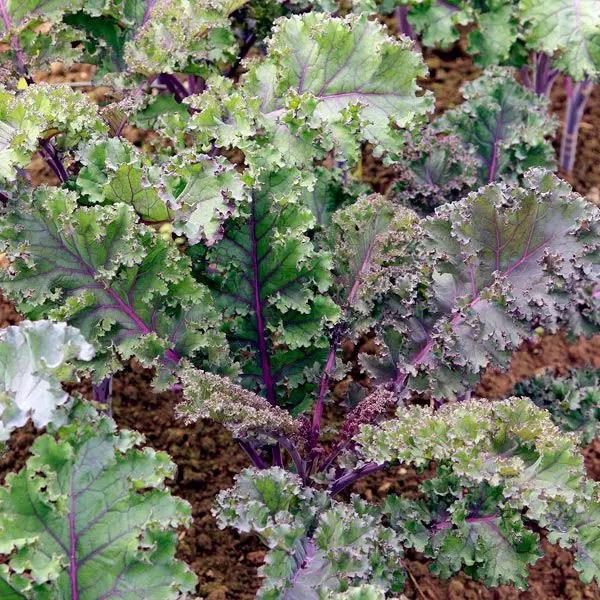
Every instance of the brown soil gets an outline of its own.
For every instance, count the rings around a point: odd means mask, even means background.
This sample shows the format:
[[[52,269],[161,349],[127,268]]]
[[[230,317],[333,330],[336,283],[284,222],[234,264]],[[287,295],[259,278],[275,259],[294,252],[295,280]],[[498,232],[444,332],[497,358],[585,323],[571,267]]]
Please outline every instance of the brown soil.
[[[179,398],[172,393],[153,394],[149,374],[134,363],[115,378],[113,414],[120,426],[134,428],[144,433],[151,446],[169,453],[178,466],[177,478],[171,483],[172,491],[190,502],[193,508],[193,523],[189,530],[182,532],[179,556],[191,565],[199,580],[198,594],[212,600],[248,600],[253,598],[260,583],[256,573],[265,555],[265,548],[252,536],[239,535],[233,530],[219,530],[211,513],[213,498],[218,491],[231,485],[235,474],[247,465],[247,460],[224,428],[209,422],[200,422],[193,426],[184,426],[175,419],[173,408]],[[409,551],[406,562],[410,577],[405,592],[409,599],[434,600],[491,599],[506,600],[564,600],[600,599],[598,585],[583,585],[572,567],[571,553],[544,542],[545,557],[531,568],[529,591],[519,592],[507,585],[492,591],[462,575],[443,582],[429,575],[425,558]],[[487,371],[477,392],[490,398],[508,395],[515,382],[543,368],[553,368],[560,372],[572,366],[592,364],[600,367],[600,338],[568,344],[564,336],[554,335],[529,343],[515,355],[511,368],[505,373]],[[438,112],[461,101],[458,89],[465,80],[475,78],[479,72],[459,47],[450,52],[427,52],[430,75],[425,85],[436,93]],[[596,86],[583,123],[577,165],[573,182],[578,191],[594,198],[600,187],[600,89]],[[358,484],[355,490],[374,500],[390,492],[414,494],[420,480],[413,471],[400,467],[389,473],[376,475]],[[8,452],[0,458],[0,477],[22,466],[31,443],[37,433],[31,425],[15,433],[10,440]],[[372,161],[366,161],[364,176],[380,192],[389,184],[389,173]],[[584,451],[589,475],[600,480],[600,439]],[[0,326],[18,322],[19,316],[8,303],[0,301]],[[564,98],[557,86],[553,99],[553,108],[558,111],[564,103]],[[58,68],[48,79],[64,77]],[[48,175],[40,163],[36,169],[38,175]],[[86,69],[76,72],[72,77],[82,79]]]

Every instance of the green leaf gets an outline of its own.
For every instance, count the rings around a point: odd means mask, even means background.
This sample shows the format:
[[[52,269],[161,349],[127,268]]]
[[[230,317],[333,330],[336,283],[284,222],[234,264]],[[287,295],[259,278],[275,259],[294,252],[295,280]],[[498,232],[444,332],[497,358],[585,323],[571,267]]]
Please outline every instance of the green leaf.
[[[435,130],[456,136],[472,149],[479,162],[479,183],[489,183],[498,179],[515,179],[531,167],[550,167],[554,165],[554,151],[551,144],[557,125],[556,121],[548,115],[548,101],[523,87],[514,80],[514,70],[506,68],[489,68],[480,79],[465,84],[460,90],[466,101],[457,108],[447,111],[434,124]]]
[[[37,188],[29,207],[22,204],[10,210],[0,223],[0,240],[13,261],[11,271],[2,276],[2,288],[26,315],[35,318],[47,315],[78,327],[100,352],[95,365],[99,375],[118,366],[109,360],[114,349],[123,359],[135,354],[144,363],[171,368],[181,356],[205,356],[218,363],[226,353],[223,337],[216,330],[218,318],[209,291],[192,280],[189,260],[179,253],[174,244],[164,241],[152,230],[138,223],[132,208],[123,204],[77,208],[77,194],[62,189]]]
[[[262,537],[270,549],[259,572],[264,578],[264,583],[258,593],[258,598],[286,598],[297,600],[308,598],[338,598],[334,594],[363,583],[377,585],[395,591],[401,589],[404,578],[401,566],[402,550],[392,530],[381,523],[381,513],[354,495],[349,503],[336,502],[327,494],[302,485],[300,478],[277,467],[263,470],[246,469],[237,477],[233,488],[220,492],[217,498],[216,515],[220,526],[235,526],[240,532],[254,531]]]
[[[158,222],[170,219],[170,213],[157,191],[148,180],[149,161],[130,143],[119,138],[111,138],[102,141],[94,140],[81,150],[79,159],[83,166],[79,172],[76,183],[82,193],[88,197],[90,202],[102,204],[124,203],[132,206],[140,217],[146,222]]]
[[[421,36],[422,43],[426,46],[446,47],[450,46],[459,39],[460,33],[457,25],[466,25],[469,21],[468,2],[466,7],[455,6],[452,2],[439,3],[431,0],[429,1],[419,1],[407,3],[412,4],[408,16],[410,23]]]
[[[256,436],[265,435],[276,439],[281,435],[296,435],[300,425],[284,410],[271,404],[264,398],[233,383],[226,378],[196,369],[185,368],[178,371],[178,377],[183,387],[184,402],[177,406],[177,413],[189,423],[204,418],[209,418],[223,424],[236,437]]]
[[[15,181],[17,174],[17,169],[28,166],[34,153],[39,149],[39,140],[57,134],[53,141],[60,151],[65,151],[75,148],[98,133],[104,133],[107,129],[98,115],[97,105],[93,103],[84,95],[65,85],[35,84],[20,92],[10,92],[0,88],[0,180]]]
[[[331,250],[336,274],[338,304],[352,311],[363,321],[374,312],[374,305],[393,288],[395,292],[409,298],[416,282],[405,271],[407,266],[413,266],[419,218],[413,211],[395,205],[384,197],[375,194],[359,199],[353,204],[337,212],[333,219]]]
[[[476,14],[474,29],[468,33],[468,52],[474,56],[474,62],[483,67],[504,63],[509,59],[511,50],[517,39],[518,23],[516,17],[516,3],[511,0],[501,0],[488,3],[487,10],[482,10]]]
[[[284,384],[291,390],[305,381],[307,366],[320,360],[327,346],[326,329],[338,316],[338,309],[325,294],[331,284],[331,257],[326,253],[317,251],[307,234],[314,224],[312,213],[300,204],[295,172],[283,171],[264,179],[263,188],[253,191],[249,204],[239,208],[243,216],[228,221],[223,238],[209,252],[207,274],[217,302],[226,318],[225,326],[228,339],[243,367],[243,384],[251,389],[262,389],[271,403],[275,403],[276,396],[284,391]]]
[[[175,559],[177,539],[176,528],[189,523],[191,512],[188,503],[171,496],[164,486],[164,479],[173,476],[174,466],[166,454],[148,448],[137,449],[142,440],[141,435],[125,430],[116,433],[114,422],[106,417],[95,416],[80,406],[74,423],[59,430],[56,435],[44,435],[35,441],[32,449],[33,455],[19,473],[9,475],[4,487],[0,489],[0,553],[4,554],[5,563],[0,574],[0,591],[13,589],[15,598],[78,598],[85,600],[113,597],[137,597],[149,600],[175,599],[195,588],[195,578],[185,565]]]
[[[229,162],[221,158],[214,158],[189,151],[178,154],[167,164],[163,167],[161,177],[161,195],[174,215],[174,230],[177,234],[185,235],[191,244],[203,241],[207,246],[211,246],[222,237],[224,220],[238,213],[237,206],[247,199],[248,193],[240,176]]]
[[[421,57],[412,51],[410,42],[394,40],[387,35],[381,25],[364,17],[350,15],[344,19],[326,16],[321,13],[308,13],[280,19],[275,24],[265,60],[250,62],[248,71],[237,88],[221,78],[209,79],[207,92],[191,99],[188,103],[198,112],[190,119],[190,127],[205,150],[213,140],[220,147],[234,146],[243,151],[253,176],[285,166],[294,166],[304,169],[333,150],[344,160],[353,163],[358,160],[362,142],[372,142],[377,154],[395,154],[402,145],[404,130],[423,118],[432,107],[431,95],[419,95],[416,78],[426,73]]]
[[[595,78],[600,72],[600,13],[596,0],[579,0],[575,2],[568,0],[523,0],[520,4],[521,18],[526,27],[526,40],[528,45],[536,50],[545,52],[550,55],[557,54],[556,66],[578,81],[588,77]]]
[[[444,528],[432,536],[431,551],[436,557],[431,569],[433,574],[445,578],[452,576],[464,566],[465,572],[475,579],[483,582],[486,586],[495,587],[502,584],[511,584],[520,589],[527,589],[528,565],[535,563],[540,557],[538,536],[525,528],[517,513],[510,516],[481,515],[465,518],[453,528]]]
[[[482,483],[500,487],[510,506],[519,509],[526,508],[528,517],[545,525],[551,509],[566,508],[576,501],[587,498],[583,461],[573,437],[563,434],[552,422],[548,413],[538,408],[527,398],[511,398],[503,401],[472,400],[464,403],[445,405],[435,413],[423,407],[399,408],[395,418],[374,426],[365,424],[357,438],[361,453],[365,460],[382,464],[387,461],[398,461],[424,468],[432,461],[446,466],[468,486],[477,486]]]
[[[471,389],[483,368],[490,364],[506,366],[512,351],[540,325],[551,331],[569,319],[569,313],[580,289],[594,284],[596,253],[600,243],[599,223],[600,211],[570,190],[569,186],[550,173],[534,169],[525,175],[522,187],[499,184],[482,188],[461,201],[439,207],[434,215],[420,222],[424,237],[420,252],[429,257],[424,268],[421,263],[413,261],[412,272],[421,271],[419,277],[428,290],[413,306],[397,301],[391,295],[386,319],[381,320],[379,340],[384,350],[380,358],[372,357],[379,374],[395,379],[399,390],[408,389],[425,393],[439,399],[455,398],[456,394]],[[389,335],[390,329],[396,329],[396,336]]]
[[[61,387],[61,381],[69,379],[72,374],[72,369],[69,363],[75,359],[89,361],[94,357],[94,349],[75,328],[67,326],[63,323],[53,323],[49,321],[23,321],[17,326],[12,326],[0,331],[0,441],[7,440],[11,431],[25,424],[30,417],[36,427],[41,428],[51,422],[56,423],[61,421],[60,409],[68,402],[68,396]]]
[[[400,162],[397,174],[397,181],[394,187],[395,199],[425,215],[431,214],[436,207],[449,202],[454,202],[466,196],[475,186],[477,179],[477,161],[459,137],[435,135],[429,127],[420,138],[410,143]]]
[[[160,0],[152,3],[150,11],[140,24],[139,28],[126,44],[124,58],[129,68],[134,72],[149,75],[158,73],[187,71],[202,61],[218,62],[233,58],[237,49],[237,44],[229,20],[229,14],[244,4],[248,0],[237,0],[226,2],[221,2],[214,0]]]

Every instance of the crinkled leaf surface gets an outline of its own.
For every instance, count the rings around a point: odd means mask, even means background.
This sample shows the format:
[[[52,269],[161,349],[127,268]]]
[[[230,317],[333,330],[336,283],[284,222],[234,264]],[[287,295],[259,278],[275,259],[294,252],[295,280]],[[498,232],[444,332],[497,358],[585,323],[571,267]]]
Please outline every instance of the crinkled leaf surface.
[[[61,386],[61,380],[67,379],[71,374],[70,362],[75,359],[89,361],[94,357],[94,349],[83,337],[78,330],[65,324],[42,320],[34,322],[25,321],[16,326],[9,327],[0,331],[0,441],[5,441],[12,430],[25,424],[30,417],[36,427],[43,427],[52,422],[56,423],[58,419],[58,409],[68,401],[68,396]]]
[[[276,467],[265,470],[247,469],[237,476],[234,487],[219,494],[215,511],[220,527],[233,526],[242,532],[253,531],[260,534],[270,548],[260,571],[265,580],[256,597],[294,600],[336,597],[334,592],[363,583],[377,583],[395,591],[400,591],[404,578],[401,563],[402,550],[391,529],[382,524],[380,512],[354,495],[349,504],[332,500],[328,494],[303,485],[297,476]]]
[[[592,368],[588,369],[575,369],[565,376],[555,376],[550,373],[545,373],[518,383],[515,387],[515,394],[529,397],[536,405],[549,411],[554,422],[565,432],[575,432],[580,435],[582,445],[587,445],[600,435],[600,370]]]
[[[228,318],[226,322],[227,337],[243,364],[245,384],[251,388],[260,387],[270,402],[275,403],[277,385],[284,382],[292,389],[306,380],[305,370],[321,358],[326,346],[325,327],[337,317],[337,307],[324,294],[331,284],[331,257],[326,253],[317,251],[307,234],[314,223],[312,213],[298,202],[298,192],[294,181],[295,173],[282,171],[265,179],[262,189],[253,191],[251,201],[242,209],[243,215],[226,224],[223,240],[214,245],[208,256],[210,284],[221,309]]]
[[[432,107],[430,94],[419,95],[416,78],[425,74],[425,67],[419,55],[412,51],[410,42],[395,40],[386,34],[381,24],[352,14],[345,19],[331,17],[317,12],[279,19],[275,24],[265,59],[252,61],[240,85],[234,89],[230,83],[217,78],[208,81],[208,92],[190,99],[190,104],[197,112],[190,121],[191,128],[207,150],[214,139],[219,146],[235,146],[242,150],[250,167],[264,170],[286,165],[304,168],[334,149],[343,158],[355,163],[359,156],[361,141],[374,143],[376,153],[396,153],[403,143],[402,131],[424,116]]]
[[[468,147],[456,136],[445,136],[435,135],[429,127],[419,139],[412,142],[404,153],[397,172],[397,181],[394,188],[395,194],[393,198],[423,214],[431,214],[436,207],[442,204],[459,200],[472,190],[477,181],[477,161]]]
[[[376,369],[379,377],[408,383],[410,389],[425,391],[440,399],[451,398],[474,383],[479,373],[487,364],[506,365],[511,351],[540,324],[552,329],[568,317],[568,309],[579,287],[589,285],[600,237],[598,231],[600,211],[570,190],[569,186],[550,173],[533,169],[525,177],[522,187],[501,184],[484,187],[461,201],[438,208],[434,216],[422,221],[424,252],[429,251],[434,267],[425,304],[420,302],[407,313],[405,306],[390,301],[391,326],[382,321],[381,343],[388,347],[383,358],[370,357],[368,367]],[[389,334],[390,329],[396,329],[395,337]]]
[[[96,365],[101,371],[114,347],[124,358],[134,353],[140,360],[151,362],[164,356],[166,364],[176,362],[180,356],[192,356],[203,347],[215,359],[226,352],[223,337],[215,330],[217,318],[209,290],[193,281],[188,259],[179,253],[174,245],[161,239],[154,231],[138,223],[132,208],[123,204],[77,208],[77,195],[60,189],[38,188],[30,206],[20,205],[14,208],[2,219],[0,237],[10,257],[14,259],[10,272],[3,275],[2,287],[28,316],[52,315],[78,327],[100,352]]]
[[[234,57],[237,46],[228,17],[230,13],[242,6],[247,0],[157,0],[148,1],[139,26],[125,46],[124,59],[130,69],[138,73],[149,75],[162,72],[186,71],[202,60],[215,62]]]
[[[111,138],[103,140],[94,140],[84,147],[79,156],[82,167],[78,174],[76,183],[82,193],[88,197],[90,202],[104,204],[122,203],[131,205],[145,222],[158,222],[168,220],[170,215],[165,203],[160,197],[158,192],[148,179],[149,162],[132,144],[119,138]]]
[[[78,598],[82,600],[98,600],[102,598],[137,598],[147,600],[177,599],[195,588],[195,578],[185,565],[175,559],[177,539],[176,528],[189,522],[191,509],[185,501],[172,497],[163,480],[174,475],[174,465],[166,454],[148,448],[138,449],[142,439],[139,434],[125,430],[117,432],[113,421],[105,417],[94,416],[81,406],[77,410],[88,413],[78,415],[74,423],[59,430],[56,435],[44,435],[35,441],[32,449],[33,455],[19,473],[8,475],[6,483],[0,490],[0,552],[6,559],[0,571],[0,589],[3,598]]]
[[[186,236],[190,243],[194,244],[202,241],[210,247],[223,236],[223,222],[237,211],[238,204],[247,199],[248,193],[240,176],[226,160],[197,154],[192,152],[180,153],[165,166],[161,175],[161,195],[174,215],[174,232]]]
[[[362,139],[390,147],[390,152],[397,141],[390,127],[390,122],[401,128],[409,125],[416,116],[424,114],[432,106],[428,95],[417,97],[416,77],[425,73],[420,57],[412,51],[409,43],[391,40],[377,23],[362,17],[349,16],[345,19],[325,18],[316,12],[281,20],[275,25],[267,59],[248,74],[247,83],[250,93],[255,92],[261,99],[261,110],[266,117],[274,119],[285,114],[286,100],[293,96],[312,98],[316,102],[313,118],[329,126],[335,137],[335,129],[344,127],[340,116],[351,107],[357,107]]]
[[[576,567],[584,571],[591,566],[585,555],[597,553],[597,535],[592,534],[597,484],[585,479],[585,468],[574,437],[560,432],[547,412],[536,407],[527,398],[512,398],[502,401],[477,400],[446,405],[437,411],[422,407],[399,408],[395,418],[376,425],[365,425],[357,438],[364,459],[377,462],[396,461],[424,468],[432,462],[436,464],[438,477],[423,483],[422,495],[428,506],[407,508],[406,501],[388,499],[385,508],[393,527],[406,539],[406,543],[434,558],[434,573],[447,577],[461,569],[492,586],[511,582],[522,588],[527,584],[527,566],[540,557],[537,536],[526,528],[523,516],[550,530],[552,538],[582,554],[582,563]],[[596,575],[588,571],[588,579]]]
[[[39,138],[44,138],[50,133],[59,133],[54,140],[60,150],[68,150],[89,139],[95,134],[105,132],[107,128],[99,117],[97,106],[84,95],[65,85],[54,85],[40,84],[28,86],[24,91],[11,92],[0,88],[0,179],[14,181],[19,167],[26,167],[39,147]]]
[[[513,69],[505,68],[490,68],[478,79],[464,85],[460,90],[466,101],[458,107],[448,111],[434,124],[436,129],[456,136],[472,149],[479,161],[479,183],[489,183],[498,179],[514,179],[530,167],[551,167],[554,162],[554,153],[550,140],[556,130],[556,122],[548,114],[548,102],[516,82]]]
[[[578,81],[588,77],[596,77],[600,71],[600,13],[597,0],[522,0],[520,4],[521,17],[527,28],[526,39],[528,44],[536,50],[541,50],[551,55],[558,51],[556,65]]]

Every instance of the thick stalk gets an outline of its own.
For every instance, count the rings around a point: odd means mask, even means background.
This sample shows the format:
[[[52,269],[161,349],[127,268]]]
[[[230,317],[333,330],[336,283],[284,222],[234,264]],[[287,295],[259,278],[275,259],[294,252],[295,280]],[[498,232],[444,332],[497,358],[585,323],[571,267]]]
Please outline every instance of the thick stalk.
[[[68,182],[69,176],[53,144],[48,140],[41,139],[39,143],[42,150],[41,155],[61,182],[62,183]]]
[[[394,13],[397,31],[413,40],[415,48],[419,47],[418,38],[408,19],[408,14],[409,10],[408,6],[397,6]]]
[[[278,441],[281,446],[285,449],[291,458],[296,468],[298,474],[305,482],[306,478],[306,464],[295,446],[292,441],[282,437],[280,437]]]
[[[267,465],[254,446],[249,442],[242,440],[238,440],[239,445],[249,458],[251,462],[256,468],[263,469],[267,468]]]
[[[189,95],[188,91],[182,82],[174,75],[166,73],[164,73],[158,76],[158,82],[164,84],[174,96],[177,102],[181,103]]]
[[[359,480],[386,467],[386,464],[368,463],[360,468],[344,474],[333,482],[330,487],[330,492],[332,496],[336,495]]]
[[[249,233],[251,245],[252,280],[253,302],[256,322],[257,340],[259,356],[259,364],[267,400],[274,406],[276,403],[276,394],[274,381],[271,368],[269,351],[267,345],[267,336],[261,294],[261,283],[259,271],[258,250],[258,244],[256,232],[256,217],[254,200],[251,201],[251,213],[248,223]]]
[[[561,143],[559,164],[562,171],[567,174],[572,174],[575,162],[579,131],[584,112],[592,90],[593,85],[591,81],[587,79],[577,83],[573,86],[568,78],[567,83],[568,97],[564,127]]]
[[[335,331],[330,343],[330,347],[326,362],[319,384],[317,399],[313,413],[309,443],[310,450],[315,448],[319,438],[321,426],[323,411],[325,397],[329,389],[330,380],[335,366],[335,360],[339,341],[339,337]]]
[[[544,53],[535,53],[535,59],[534,82],[534,90],[537,95],[548,98],[554,82],[560,70],[552,68],[552,62],[550,57]]]
[[[92,388],[94,401],[104,406],[108,414],[112,415],[112,402],[113,380],[113,376],[109,375],[100,384],[93,384]]]
[[[27,71],[24,53],[17,36],[13,34],[10,39],[10,44],[11,48],[15,54],[16,64],[17,70],[20,75],[25,76]],[[6,31],[8,34],[13,27],[12,20],[8,12],[8,9],[6,5],[6,0],[0,0],[0,16],[3,22]]]

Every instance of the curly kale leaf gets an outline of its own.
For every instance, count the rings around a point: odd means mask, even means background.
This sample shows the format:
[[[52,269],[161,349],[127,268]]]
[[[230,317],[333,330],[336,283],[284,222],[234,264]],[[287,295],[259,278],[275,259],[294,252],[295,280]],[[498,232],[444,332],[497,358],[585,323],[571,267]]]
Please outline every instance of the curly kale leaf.
[[[81,150],[79,160],[83,166],[78,174],[76,185],[90,203],[109,204],[122,203],[131,205],[145,223],[172,221],[175,233],[186,236],[191,244],[203,241],[209,246],[222,237],[222,222],[237,211],[237,206],[247,195],[241,178],[226,160],[199,154],[191,150],[181,152],[165,161],[161,166],[153,165],[151,160],[126,141],[116,137],[104,140],[93,140]]]
[[[325,294],[331,284],[331,258],[326,252],[318,252],[306,233],[315,225],[312,213],[300,204],[293,173],[282,171],[265,179],[262,189],[253,191],[250,201],[240,208],[242,215],[226,223],[223,239],[212,247],[207,258],[209,283],[226,318],[225,329],[230,343],[243,367],[243,383],[251,389],[261,389],[272,404],[276,404],[278,395],[285,393],[284,386],[290,391],[310,378],[309,370],[321,359],[327,345],[325,334],[327,326],[337,318],[338,311],[335,305]]]
[[[220,147],[234,146],[242,150],[252,172],[284,166],[305,167],[334,149],[342,160],[357,161],[362,141],[374,144],[376,153],[396,153],[402,144],[403,130],[410,127],[432,108],[431,95],[418,95],[417,77],[425,74],[425,67],[419,55],[412,51],[410,42],[391,39],[378,23],[351,14],[344,19],[326,16],[321,13],[308,13],[278,20],[275,24],[265,60],[248,62],[248,70],[238,88],[220,78],[209,79],[207,92],[188,101],[196,113],[190,121],[190,128],[200,143],[209,147],[213,141]]]
[[[57,149],[63,152],[73,149],[99,133],[104,133],[107,129],[98,114],[98,107],[84,95],[64,85],[35,84],[27,87],[22,91],[13,92],[0,88],[0,180],[15,181],[19,169],[29,165],[34,154],[40,147],[40,140],[52,136]]]
[[[397,178],[394,188],[394,197],[401,203],[409,206],[424,215],[431,214],[436,207],[446,203],[462,199],[473,189],[477,181],[477,162],[469,150],[457,136],[437,136],[428,128],[420,139],[410,143],[401,160],[396,174]]]
[[[600,211],[570,190],[569,186],[550,173],[533,169],[525,175],[522,187],[499,184],[484,187],[461,201],[439,207],[434,215],[420,222],[423,236],[421,252],[431,267],[421,271],[425,288],[413,306],[390,296],[386,316],[380,320],[380,342],[385,350],[382,357],[364,357],[362,363],[381,380],[395,380],[397,388],[425,392],[440,400],[452,398],[473,386],[481,370],[491,363],[500,366],[507,365],[511,351],[540,324],[551,331],[568,319],[571,306],[581,288],[595,285],[595,264],[600,238],[598,227]],[[417,271],[420,263],[415,259],[412,271]]]
[[[203,241],[208,247],[223,237],[223,224],[226,219],[237,213],[237,206],[247,199],[248,193],[240,176],[229,162],[220,158],[213,158],[190,151],[180,153],[164,165],[161,174],[161,196],[173,214],[174,230],[177,234],[185,235],[191,244]]]
[[[514,179],[532,167],[551,167],[554,163],[554,152],[551,144],[556,128],[556,121],[548,115],[548,101],[517,83],[512,68],[490,68],[478,79],[464,85],[461,91],[465,101],[459,107],[448,111],[435,122],[434,128],[438,131],[457,136],[473,151],[479,162],[478,176],[481,183],[489,183],[499,179]]]
[[[597,484],[586,479],[583,462],[575,437],[560,432],[546,411],[538,408],[527,398],[512,398],[502,401],[479,400],[447,405],[436,411],[422,407],[399,408],[396,417],[377,425],[366,425],[356,437],[363,460],[377,463],[398,462],[425,468],[435,462],[438,476],[422,485],[422,503],[406,507],[404,501],[388,499],[385,509],[392,525],[408,544],[434,558],[433,572],[447,578],[461,569],[490,586],[511,582],[522,588],[526,586],[527,566],[540,557],[538,536],[527,529],[525,518],[547,528],[554,540],[560,539],[565,547],[572,546],[583,557],[597,552],[597,535],[592,534]],[[584,560],[576,566],[585,573],[592,563]],[[585,580],[597,575],[590,569]]]
[[[579,0],[575,2],[568,0],[521,0],[520,5],[520,16],[525,28],[525,36],[527,44],[536,50],[545,52],[549,55],[557,54],[555,65],[578,81],[588,77],[594,78],[600,74],[600,14],[597,3],[593,0]]]
[[[515,394],[529,397],[536,405],[549,411],[554,422],[559,426],[562,431],[579,433],[582,445],[590,444],[596,437],[600,436],[600,369],[573,369],[568,375],[560,377],[547,373],[542,374],[518,383],[514,390]]]
[[[408,19],[413,28],[421,36],[421,40],[424,46],[448,47],[458,40],[460,36],[458,25],[468,24],[471,16],[468,7],[468,3],[438,2],[434,0],[418,0],[410,2],[404,2],[400,4],[410,4],[410,9],[408,13]]]
[[[18,74],[22,76],[34,68],[43,68],[53,61],[59,59],[68,65],[81,55],[79,43],[82,36],[61,21],[65,13],[81,9],[84,4],[83,0],[0,0],[0,40],[9,47],[8,55],[15,66]],[[96,3],[90,2],[90,6]]]
[[[228,378],[188,367],[178,370],[178,376],[183,388],[184,402],[177,407],[177,414],[189,423],[202,418],[209,418],[223,424],[237,438],[264,434],[276,438],[281,435],[293,436],[299,431],[299,423],[294,420],[287,411],[271,404],[265,398],[231,382]]]
[[[114,349],[124,359],[134,354],[144,362],[170,368],[183,356],[201,356],[219,362],[226,352],[225,340],[217,330],[217,314],[208,289],[193,280],[188,259],[181,255],[173,244],[163,240],[152,230],[138,223],[132,208],[126,205],[77,207],[77,194],[60,189],[42,188],[35,191],[30,205],[21,204],[10,209],[0,222],[0,239],[12,263],[9,271],[2,275],[2,289],[16,302],[23,313],[32,318],[50,316],[78,327],[99,352],[95,365],[99,375],[117,366],[110,361]]]
[[[123,203],[131,205],[144,222],[159,222],[168,220],[171,214],[155,187],[151,185],[149,179],[150,161],[131,144],[125,140],[118,138],[110,138],[101,140],[94,139],[80,151],[78,158],[82,166],[76,180],[77,187],[90,203],[107,204]]]
[[[7,440],[12,430],[23,425],[30,417],[36,427],[43,427],[50,423],[59,423],[62,418],[60,409],[68,403],[68,396],[61,387],[61,382],[72,377],[72,361],[77,360],[90,361],[94,355],[94,349],[83,337],[78,330],[63,323],[54,323],[50,321],[23,321],[19,325],[9,327],[0,331],[0,442]]]
[[[165,479],[173,476],[175,467],[166,454],[147,448],[139,449],[142,435],[127,430],[117,431],[112,419],[99,416],[80,405],[77,409],[73,423],[60,429],[55,435],[43,435],[34,441],[31,458],[20,472],[8,475],[5,485],[0,490],[0,554],[4,557],[0,569],[0,595],[4,598],[26,599],[51,598],[78,598],[86,600],[115,597],[137,597],[149,600],[177,599],[195,588],[195,577],[184,564],[176,560],[177,527],[189,523],[191,511],[187,502],[171,496],[164,484]]]
[[[247,469],[237,476],[234,487],[219,494],[215,511],[220,527],[232,526],[241,532],[256,532],[270,548],[260,572],[265,581],[257,597],[267,599],[337,597],[334,593],[363,583],[377,585],[396,592],[402,588],[404,577],[401,564],[402,550],[392,529],[383,525],[379,510],[353,495],[350,503],[336,502],[327,494],[303,485],[297,476],[276,467],[266,470]]]
[[[231,13],[245,4],[247,0],[230,0],[226,1],[210,0],[157,0],[148,2],[138,27],[126,43],[124,49],[124,59],[129,69],[137,73],[148,75],[164,72],[184,72],[193,71],[195,66],[202,61],[217,62],[234,59],[238,47],[229,19]]]
[[[395,205],[384,197],[374,194],[359,199],[353,204],[338,211],[333,218],[331,249],[336,277],[336,292],[338,304],[345,308],[357,318],[361,328],[366,328],[370,318],[376,313],[376,304],[392,290],[397,295],[409,300],[416,284],[416,270],[412,275],[408,271],[414,264],[419,228],[419,218],[413,211]]]

